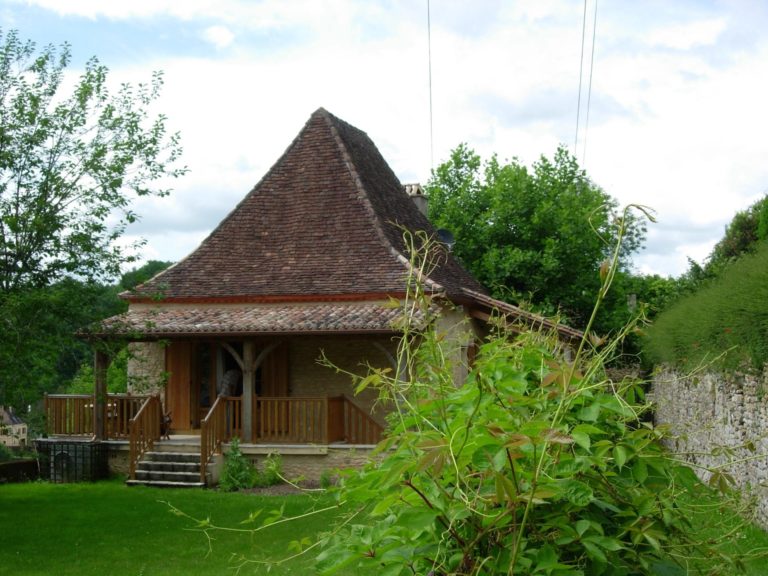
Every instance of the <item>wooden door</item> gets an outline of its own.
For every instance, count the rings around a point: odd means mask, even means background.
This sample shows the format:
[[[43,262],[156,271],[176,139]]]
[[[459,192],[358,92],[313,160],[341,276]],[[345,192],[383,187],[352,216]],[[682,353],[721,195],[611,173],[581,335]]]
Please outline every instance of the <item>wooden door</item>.
[[[288,346],[284,341],[274,349],[263,361],[261,367],[261,395],[265,397],[286,397],[289,395],[288,384]]]
[[[191,408],[191,392],[192,374],[191,370],[192,346],[191,342],[172,342],[166,349],[166,369],[168,373],[168,382],[166,390],[166,411],[170,411],[172,419],[171,429],[175,431],[187,431],[192,429]]]

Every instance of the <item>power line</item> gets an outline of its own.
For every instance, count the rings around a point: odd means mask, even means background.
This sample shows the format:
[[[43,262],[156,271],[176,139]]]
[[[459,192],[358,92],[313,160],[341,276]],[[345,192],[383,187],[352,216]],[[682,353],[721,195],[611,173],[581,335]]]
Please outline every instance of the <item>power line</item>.
[[[589,121],[593,73],[594,67],[594,61],[595,47],[597,18],[598,0],[595,0],[592,43],[588,92],[586,116],[584,131],[584,135],[582,155],[582,168],[585,167],[586,161],[587,137]]]
[[[594,61],[596,38],[596,32],[598,5],[598,0],[594,0],[594,9],[591,52],[589,66],[589,75],[585,116],[585,123],[583,128],[582,143],[582,167],[584,167],[586,159],[586,147],[590,113],[591,107],[591,97],[594,65]],[[581,128],[581,104],[583,87],[584,61],[584,54],[586,43],[586,33],[588,6],[588,0],[584,0],[584,6],[582,22],[582,34],[579,73],[579,84],[577,104],[576,125],[573,152],[574,156],[578,156],[578,152],[579,132]]]
[[[584,0],[584,6],[582,30],[581,52],[580,57],[578,94],[577,105],[576,125],[573,154],[577,155],[578,137],[580,119],[581,97],[582,88],[583,68],[584,51],[586,31],[587,5],[587,0]]]
[[[430,137],[430,169],[434,170],[434,151],[433,128],[433,116],[432,93],[432,77],[431,54],[431,29],[430,6],[430,0],[427,0],[427,22],[428,44],[428,61],[429,105],[429,115]]]

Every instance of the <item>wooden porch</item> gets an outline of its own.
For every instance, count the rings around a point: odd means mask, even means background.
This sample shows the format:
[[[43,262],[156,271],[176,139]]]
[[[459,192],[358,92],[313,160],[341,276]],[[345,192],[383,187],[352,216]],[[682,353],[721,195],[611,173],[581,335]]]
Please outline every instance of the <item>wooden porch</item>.
[[[374,445],[381,439],[382,426],[346,395],[335,396],[295,397],[252,397],[250,435],[243,428],[245,412],[242,397],[218,397],[201,423],[199,440],[201,481],[205,480],[207,466],[214,455],[221,453],[222,445],[235,437],[244,438],[251,444],[327,445],[337,443],[357,445]],[[129,464],[129,476],[134,479],[137,464],[145,453],[151,450],[161,437],[162,406],[159,395],[137,395],[109,394],[100,402],[95,395],[48,395],[44,398],[47,432],[49,436],[79,437],[83,439],[128,441],[130,447]]]

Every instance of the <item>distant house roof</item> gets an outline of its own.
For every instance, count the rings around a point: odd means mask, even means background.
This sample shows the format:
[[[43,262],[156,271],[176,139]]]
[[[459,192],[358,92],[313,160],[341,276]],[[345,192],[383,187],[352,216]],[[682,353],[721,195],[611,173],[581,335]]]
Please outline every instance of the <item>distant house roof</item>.
[[[192,254],[123,297],[131,301],[146,301],[159,295],[164,302],[232,301],[273,297],[348,295],[378,296],[404,292],[404,278],[409,267],[409,253],[403,238],[403,231],[424,231],[432,237],[437,233],[425,216],[418,211],[395,175],[367,135],[321,108],[315,112],[283,155],[260,181]],[[464,287],[483,294],[486,290],[444,250],[438,259],[438,266],[427,275],[431,289],[459,295]]]
[[[0,405],[0,424],[8,426],[15,425],[24,424],[23,420],[17,416],[15,414],[11,408]]]

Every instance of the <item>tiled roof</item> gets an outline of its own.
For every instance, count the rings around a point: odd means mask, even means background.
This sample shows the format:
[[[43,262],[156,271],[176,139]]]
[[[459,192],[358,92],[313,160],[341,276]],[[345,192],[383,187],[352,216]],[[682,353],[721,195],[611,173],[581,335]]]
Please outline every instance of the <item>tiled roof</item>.
[[[24,421],[20,418],[13,412],[12,408],[7,408],[1,405],[0,406],[0,424],[7,425],[15,425],[24,424]]]
[[[379,302],[313,302],[309,303],[243,304],[134,306],[127,312],[101,322],[90,335],[103,336],[116,334],[161,337],[185,335],[212,335],[216,334],[241,335],[302,333],[367,333],[396,332],[393,324],[403,312]]]
[[[573,341],[577,341],[584,337],[584,333],[563,324],[558,323],[539,315],[526,311],[519,307],[477,292],[465,288],[463,292],[474,305],[476,307],[483,307],[490,311],[504,316],[512,322],[516,322],[533,329],[556,330],[559,336],[562,340]]]
[[[403,239],[403,230],[422,231],[434,236],[435,230],[416,208],[399,181],[368,136],[360,130],[335,117],[322,108],[315,112],[284,154],[256,186],[192,254],[146,283],[126,298],[137,301],[161,294],[167,302],[210,298],[221,299],[269,296],[382,294],[403,293],[409,255]],[[448,294],[459,294],[464,287],[483,294],[485,290],[443,249],[439,265],[428,277]]]

